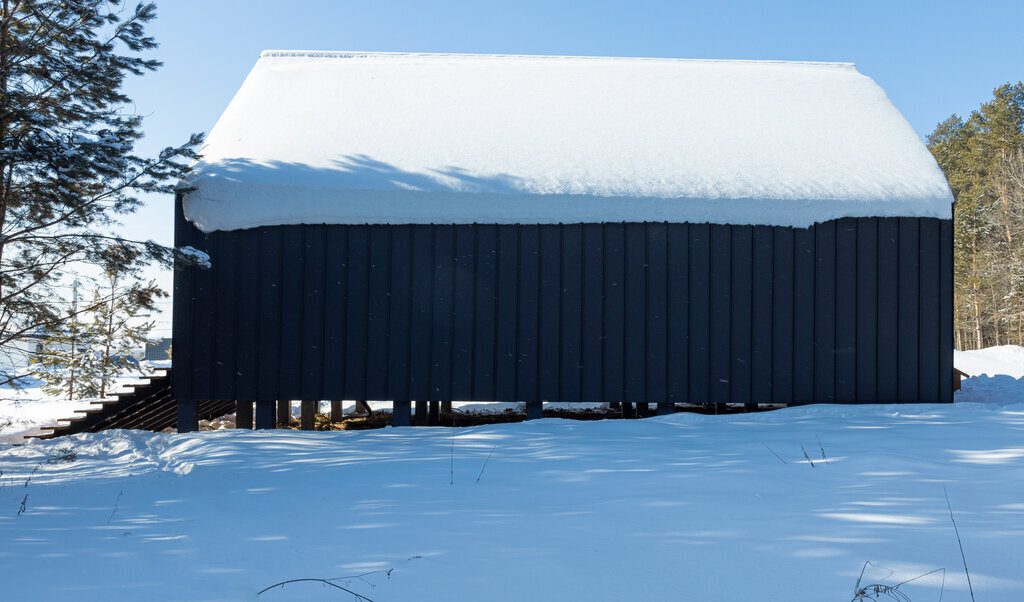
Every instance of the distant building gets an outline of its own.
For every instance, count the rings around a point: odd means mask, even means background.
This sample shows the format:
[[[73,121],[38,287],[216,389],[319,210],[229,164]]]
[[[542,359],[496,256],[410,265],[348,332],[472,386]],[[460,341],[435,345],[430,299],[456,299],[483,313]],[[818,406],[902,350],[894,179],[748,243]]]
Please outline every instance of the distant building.
[[[167,337],[147,341],[142,359],[146,361],[165,361],[171,359],[171,351],[172,339]]]

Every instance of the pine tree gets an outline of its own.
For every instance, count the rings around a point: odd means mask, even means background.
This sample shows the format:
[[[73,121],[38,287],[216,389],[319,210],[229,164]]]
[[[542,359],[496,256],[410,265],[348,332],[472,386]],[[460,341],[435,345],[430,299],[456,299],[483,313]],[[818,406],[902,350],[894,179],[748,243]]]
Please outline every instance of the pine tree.
[[[958,348],[978,348],[993,344],[1024,343],[1024,190],[1015,178],[1018,157],[1024,156],[1024,83],[1002,85],[994,90],[993,99],[982,104],[966,121],[955,115],[939,124],[928,138],[929,147],[948,180],[956,201],[954,208],[955,334]]]
[[[144,28],[155,16],[155,6],[147,2],[131,9],[121,2],[106,0],[0,0],[0,347],[31,333],[66,334],[75,317],[61,293],[71,271],[89,263],[126,281],[152,260],[170,265],[175,252],[149,240],[137,240],[110,233],[120,216],[133,212],[139,205],[138,193],[169,193],[192,159],[202,136],[194,135],[182,146],[165,148],[155,159],[136,156],[132,148],[142,136],[142,118],[128,110],[132,102],[121,90],[126,77],[156,70],[160,62],[140,56],[157,45]],[[153,284],[141,285],[150,299],[161,293]],[[10,383],[16,375],[0,373],[0,385]]]
[[[150,294],[152,283],[133,282],[127,286],[120,286],[118,274],[108,272],[105,285],[94,290],[91,301],[76,312],[65,330],[46,339],[42,356],[35,374],[45,382],[44,391],[51,395],[72,399],[90,397],[104,398],[111,390],[116,378],[131,370],[145,371],[132,354],[133,350],[144,345],[154,322],[142,320],[153,307]]]

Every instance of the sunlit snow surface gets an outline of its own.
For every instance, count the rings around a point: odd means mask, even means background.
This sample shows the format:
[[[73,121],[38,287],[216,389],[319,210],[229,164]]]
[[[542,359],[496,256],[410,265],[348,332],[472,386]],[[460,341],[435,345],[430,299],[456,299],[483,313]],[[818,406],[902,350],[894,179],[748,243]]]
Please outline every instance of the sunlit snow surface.
[[[804,226],[844,216],[910,216],[950,218],[952,197],[941,173],[923,143],[878,85],[850,64],[581,57],[265,51],[212,131],[194,172],[185,184],[185,215],[205,231],[300,223],[520,223],[674,221]]]
[[[893,585],[941,567],[942,572],[900,586],[914,600],[962,600],[968,599],[967,582],[944,495],[948,491],[978,600],[1020,600],[1024,585],[1020,564],[1024,547],[1024,378],[1013,379],[1018,401],[932,405],[809,406],[766,413],[711,416],[685,414],[631,421],[576,422],[556,419],[468,428],[404,428],[346,432],[242,431],[173,435],[112,431],[0,449],[1,598],[13,600],[253,600],[257,591],[286,579],[348,577],[338,583],[373,600],[849,600],[864,562],[871,561],[863,582]],[[259,600],[348,600],[351,596],[319,584],[298,583],[262,594]],[[69,446],[79,455],[73,463],[46,463]],[[967,353],[1007,359],[1020,347]]]

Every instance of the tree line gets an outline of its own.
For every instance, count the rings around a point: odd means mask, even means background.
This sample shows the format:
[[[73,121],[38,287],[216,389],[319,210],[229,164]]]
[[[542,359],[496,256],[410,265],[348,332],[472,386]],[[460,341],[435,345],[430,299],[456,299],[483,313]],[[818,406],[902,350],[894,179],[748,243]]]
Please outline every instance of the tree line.
[[[940,123],[927,138],[927,145],[947,179],[954,196],[954,336],[956,349],[977,349],[993,345],[1024,344],[1024,83],[1004,84],[995,89],[991,100],[986,101],[966,119],[955,114]]]

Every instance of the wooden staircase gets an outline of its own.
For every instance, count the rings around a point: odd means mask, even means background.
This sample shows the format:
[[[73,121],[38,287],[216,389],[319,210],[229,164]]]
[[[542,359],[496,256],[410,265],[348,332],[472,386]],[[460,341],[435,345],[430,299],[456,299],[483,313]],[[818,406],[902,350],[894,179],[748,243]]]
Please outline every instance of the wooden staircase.
[[[94,432],[110,429],[134,429],[154,431],[160,431],[177,425],[177,406],[171,395],[172,369],[159,369],[152,375],[140,378],[141,383],[129,386],[132,390],[115,395],[112,399],[93,402],[88,409],[75,411],[79,416],[70,419],[67,424],[58,424],[51,432],[35,436],[41,440],[79,433]],[[235,408],[235,401],[199,401],[198,408],[200,419],[211,419],[233,412]]]

